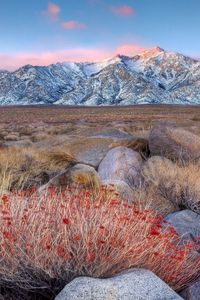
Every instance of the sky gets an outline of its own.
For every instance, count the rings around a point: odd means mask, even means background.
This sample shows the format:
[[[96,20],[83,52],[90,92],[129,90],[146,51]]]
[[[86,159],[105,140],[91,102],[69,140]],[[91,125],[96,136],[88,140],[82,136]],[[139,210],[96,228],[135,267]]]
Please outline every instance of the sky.
[[[199,15],[200,11],[200,0],[54,0],[50,1],[46,0],[0,0],[0,69],[14,70],[25,64],[42,65],[47,65],[53,63],[67,61],[96,61],[108,58],[118,54],[133,55],[142,51],[158,46],[169,51],[176,51],[194,57],[200,57],[200,19]]]

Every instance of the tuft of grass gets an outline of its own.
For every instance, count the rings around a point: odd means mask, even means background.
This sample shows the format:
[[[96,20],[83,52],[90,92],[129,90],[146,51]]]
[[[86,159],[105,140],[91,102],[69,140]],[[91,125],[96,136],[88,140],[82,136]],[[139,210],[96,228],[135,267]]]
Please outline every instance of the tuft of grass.
[[[50,178],[59,173],[62,172],[75,163],[75,159],[71,155],[66,153],[53,151],[46,151],[31,147],[23,148],[25,147],[13,147],[0,150],[0,195],[6,191],[26,189],[35,186],[40,186],[43,184],[47,183]]]
[[[140,205],[139,206],[141,210],[149,209],[155,212],[164,216],[166,216],[171,213],[179,211],[179,208],[177,204],[172,202],[172,201],[161,193],[160,190],[155,187],[150,185],[151,186],[147,186],[135,189],[133,191],[135,198],[136,202],[137,200],[136,205]]]
[[[184,207],[188,208],[197,213],[200,214],[200,166],[191,162],[187,164],[180,166],[176,163],[173,163],[169,160],[164,158],[158,157],[151,157],[145,164],[142,171],[143,177],[145,182],[147,186],[152,186],[161,195],[165,198],[169,200],[176,205],[180,207]]]

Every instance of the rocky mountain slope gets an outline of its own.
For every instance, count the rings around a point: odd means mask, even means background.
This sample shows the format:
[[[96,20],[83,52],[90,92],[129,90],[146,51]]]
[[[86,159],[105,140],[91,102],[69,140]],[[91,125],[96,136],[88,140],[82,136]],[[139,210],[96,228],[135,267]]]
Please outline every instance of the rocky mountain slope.
[[[59,63],[46,66],[37,66],[27,65],[13,72],[4,71],[0,71],[0,105],[23,104],[56,104],[79,105],[123,105],[153,103],[172,103],[179,104],[200,103],[200,62],[196,60],[174,52],[167,52],[158,47],[132,57],[118,55],[111,59],[105,60],[101,62],[91,63]]]

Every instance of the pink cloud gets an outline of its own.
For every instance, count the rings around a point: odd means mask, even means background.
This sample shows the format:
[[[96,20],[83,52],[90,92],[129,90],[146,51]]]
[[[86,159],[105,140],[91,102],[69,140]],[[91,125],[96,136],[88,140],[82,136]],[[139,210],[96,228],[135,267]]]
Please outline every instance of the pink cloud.
[[[123,6],[113,6],[111,9],[114,14],[122,16],[131,16],[135,14],[135,13],[134,9],[130,6],[126,5],[121,5]]]
[[[61,10],[60,6],[54,3],[49,2],[51,3],[48,4],[48,8],[44,13],[45,15],[49,17],[52,21],[56,21],[58,18],[59,14]]]
[[[14,55],[8,54],[0,53],[0,69],[4,69],[12,71],[22,66],[27,64],[36,65],[47,65],[58,62],[63,62],[65,61],[70,62],[74,62],[97,61],[112,57],[117,54],[121,54],[128,55],[132,56],[144,50],[145,48],[138,45],[132,44],[128,44],[126,45],[121,45],[115,49],[103,48],[97,49],[99,48],[84,48],[82,47],[74,49],[63,50],[51,52],[35,53],[24,53],[12,54]]]
[[[67,30],[82,29],[86,29],[87,27],[87,25],[83,23],[73,20],[69,20],[71,21],[67,21],[62,23],[62,27]]]
[[[142,46],[135,44],[124,44],[120,46],[116,49],[116,53],[119,54],[121,54],[129,56],[130,55],[134,55],[141,52],[146,50],[146,48]]]

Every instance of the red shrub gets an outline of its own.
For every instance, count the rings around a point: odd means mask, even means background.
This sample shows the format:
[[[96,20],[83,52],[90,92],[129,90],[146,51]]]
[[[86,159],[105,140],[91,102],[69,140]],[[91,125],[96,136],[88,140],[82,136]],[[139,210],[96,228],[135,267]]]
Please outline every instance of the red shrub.
[[[51,289],[52,279],[62,285],[77,276],[84,275],[95,277],[105,277],[110,276],[130,267],[143,267],[151,270],[176,290],[179,290],[198,275],[200,267],[200,260],[193,250],[194,245],[188,244],[184,246],[180,244],[180,239],[173,227],[163,230],[161,223],[164,218],[149,210],[141,211],[136,206],[124,203],[115,195],[115,199],[109,198],[109,194],[104,188],[94,201],[89,191],[72,191],[67,189],[63,192],[57,194],[55,190],[51,188],[46,195],[40,196],[36,193],[17,193],[3,196],[0,201],[0,287],[11,283],[25,290],[45,287]]]

